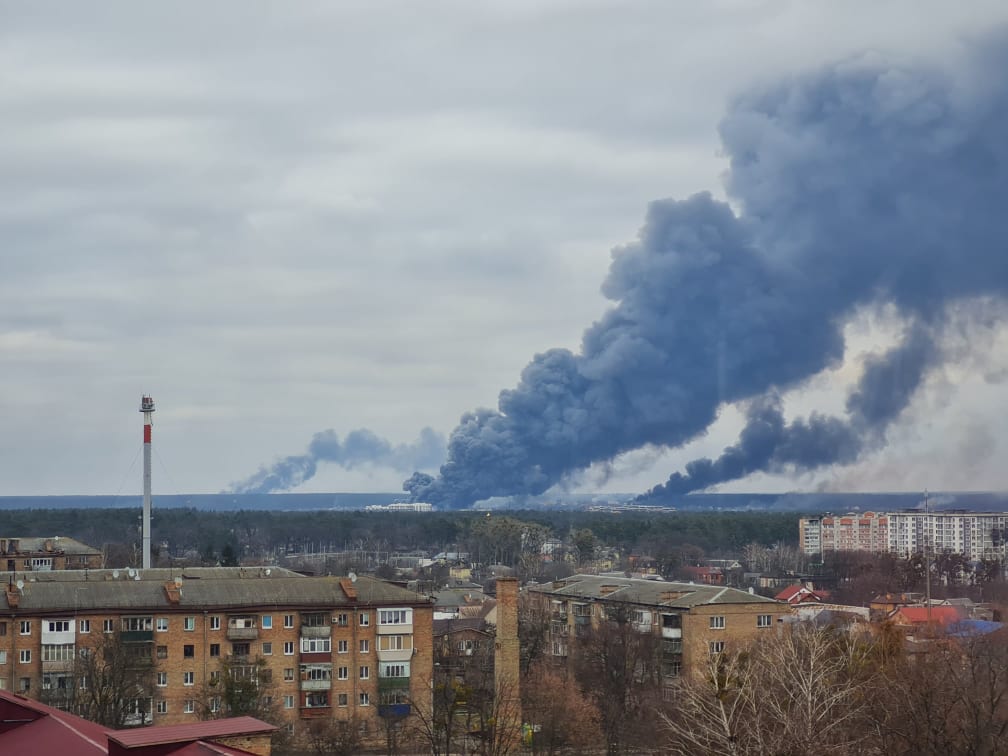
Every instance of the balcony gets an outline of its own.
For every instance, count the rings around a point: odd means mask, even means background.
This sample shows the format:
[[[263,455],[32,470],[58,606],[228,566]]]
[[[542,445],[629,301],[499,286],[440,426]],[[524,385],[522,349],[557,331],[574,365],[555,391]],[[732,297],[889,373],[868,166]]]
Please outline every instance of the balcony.
[[[56,660],[52,661],[42,660],[42,669],[43,673],[53,673],[60,672],[69,673],[74,671],[75,661],[71,659],[72,660]]]
[[[303,691],[319,691],[330,690],[332,686],[331,684],[332,680],[302,680],[299,688]]]
[[[324,718],[331,716],[331,707],[327,706],[313,706],[311,707],[302,707],[300,710],[300,717],[304,719]]]
[[[226,632],[226,636],[228,640],[247,641],[258,639],[258,628],[252,627],[233,626],[229,625]]]
[[[136,643],[153,642],[153,630],[124,630],[120,632],[120,638],[123,643]]]
[[[380,677],[378,680],[378,689],[379,693],[387,693],[395,691],[402,691],[408,693],[410,686],[411,677],[394,677],[384,678]]]
[[[379,716],[386,718],[403,718],[409,716],[411,712],[411,705],[407,703],[401,703],[397,704],[380,704],[378,707]]]
[[[579,626],[585,626],[590,624],[591,620],[590,616],[575,615],[574,620],[575,624]]]
[[[667,639],[682,639],[682,629],[680,628],[662,627],[661,633],[661,637]]]
[[[325,626],[310,626],[302,625],[300,630],[301,638],[329,638],[331,635],[331,627],[327,625]]]
[[[551,613],[551,619],[555,621],[566,622],[567,620],[567,611],[556,610]]]
[[[378,661],[409,661],[412,657],[414,652],[412,648],[406,649],[383,650],[379,647],[377,654]]]

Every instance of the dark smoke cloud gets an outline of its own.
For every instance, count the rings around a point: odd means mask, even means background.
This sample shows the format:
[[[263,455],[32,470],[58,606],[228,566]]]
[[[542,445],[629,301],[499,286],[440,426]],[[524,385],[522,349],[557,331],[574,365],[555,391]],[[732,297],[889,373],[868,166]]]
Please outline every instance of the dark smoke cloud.
[[[947,71],[893,67],[876,58],[851,61],[737,100],[719,129],[730,164],[725,187],[738,212],[707,194],[652,203],[638,240],[617,249],[602,292],[617,304],[585,332],[579,354],[558,348],[533,357],[516,388],[501,392],[498,409],[465,414],[448,440],[448,459],[436,480],[413,489],[414,497],[457,508],[491,496],[541,493],[570,473],[647,444],[677,448],[706,431],[723,403],[748,403],[749,422],[738,442],[716,461],[697,461],[671,483],[693,489],[761,470],[848,462],[884,441],[884,430],[905,406],[930,367],[941,363],[938,345],[947,313],[958,302],[985,296],[1003,301],[1008,287],[1008,225],[1003,221],[1008,184],[1008,79],[999,74],[1008,60],[1004,34],[974,49],[967,69]],[[844,359],[843,327],[858,310],[884,305],[910,325],[894,352],[873,358],[848,402],[846,417],[813,416],[785,423],[776,397]]]
[[[232,485],[231,493],[266,493],[294,488],[313,477],[320,462],[333,463],[347,469],[368,465],[387,467],[404,472],[418,468],[434,469],[445,459],[445,438],[429,428],[424,428],[415,443],[394,445],[366,429],[353,430],[342,441],[332,429],[314,434],[306,454],[289,456],[279,460],[269,467],[264,467],[247,479]]]

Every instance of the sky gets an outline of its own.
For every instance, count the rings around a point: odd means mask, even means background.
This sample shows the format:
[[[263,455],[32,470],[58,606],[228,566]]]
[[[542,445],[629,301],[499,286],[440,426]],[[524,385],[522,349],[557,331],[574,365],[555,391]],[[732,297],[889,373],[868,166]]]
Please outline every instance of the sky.
[[[515,388],[533,357],[552,349],[581,350],[586,332],[612,309],[613,259],[649,224],[649,203],[706,193],[741,214],[755,201],[732,164],[739,139],[730,116],[747,96],[853,60],[944,71],[965,91],[979,68],[969,57],[990,31],[1008,26],[1008,6],[1001,2],[592,2],[536,2],[60,3],[0,1],[0,495],[134,494],[140,491],[141,393],[154,396],[155,492],[174,493],[226,491],[287,457],[329,450],[296,491],[396,491],[414,467],[436,474],[438,448],[468,411],[498,407],[499,392]],[[866,452],[806,470],[781,465],[721,483],[720,491],[1005,490],[1007,334],[997,308],[953,312],[941,329],[944,354],[956,353],[933,366]],[[683,438],[642,444],[563,472],[556,485],[567,491],[641,492],[736,443],[753,409],[740,400],[718,404],[713,421]],[[789,418],[842,410],[871,356],[898,342],[905,315],[876,302],[844,311],[844,350],[824,368],[782,385],[779,406]]]

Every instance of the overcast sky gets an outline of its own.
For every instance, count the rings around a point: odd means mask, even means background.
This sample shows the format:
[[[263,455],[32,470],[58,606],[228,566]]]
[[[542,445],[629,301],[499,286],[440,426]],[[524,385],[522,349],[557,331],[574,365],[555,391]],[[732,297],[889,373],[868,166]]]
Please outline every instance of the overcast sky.
[[[447,436],[465,411],[495,406],[535,353],[554,347],[578,348],[582,332],[611,305],[600,292],[613,247],[634,239],[651,200],[706,191],[724,197],[717,125],[734,96],[841,59],[873,53],[952,66],[980,32],[1008,23],[1008,3],[998,2],[634,2],[618,1],[177,3],[0,2],[0,495],[139,493],[142,391],[155,397],[155,492],[220,491],[281,456],[303,453],[315,432],[368,428],[394,444],[413,442],[425,426]],[[1008,489],[1004,468],[1008,339],[995,323],[955,366],[932,378],[890,433],[889,447],[859,464],[796,477],[754,476],[720,490]],[[732,444],[741,424],[739,410],[728,406],[706,436],[678,450],[642,449],[568,482],[573,490],[640,491],[662,481],[688,460]],[[865,316],[849,324],[849,359],[788,398],[789,410],[841,406],[862,354],[890,336],[883,318]],[[405,476],[400,469],[322,465],[302,491],[395,491]]]

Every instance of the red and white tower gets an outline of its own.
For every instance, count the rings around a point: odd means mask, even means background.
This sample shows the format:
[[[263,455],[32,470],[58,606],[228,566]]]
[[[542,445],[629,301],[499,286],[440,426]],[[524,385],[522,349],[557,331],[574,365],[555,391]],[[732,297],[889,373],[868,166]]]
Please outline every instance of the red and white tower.
[[[149,569],[151,565],[151,510],[152,506],[151,491],[151,448],[152,426],[152,414],[155,410],[154,400],[149,396],[144,395],[141,399],[140,410],[144,415],[143,458],[143,501],[142,524],[142,569]]]

